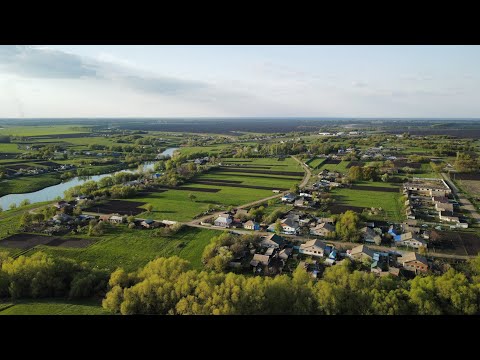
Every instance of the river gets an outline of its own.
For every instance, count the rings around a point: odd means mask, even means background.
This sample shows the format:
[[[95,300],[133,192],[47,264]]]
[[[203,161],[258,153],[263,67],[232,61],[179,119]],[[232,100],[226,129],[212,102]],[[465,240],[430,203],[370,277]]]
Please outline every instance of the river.
[[[56,185],[50,186],[34,192],[19,194],[11,194],[0,197],[0,207],[7,211],[12,203],[14,203],[18,206],[23,200],[28,199],[32,204],[35,203],[48,201],[52,201],[59,196],[63,198],[65,191],[74,186],[80,185],[90,180],[97,181],[105,177],[112,175],[121,171],[110,173],[86,177],[76,177]],[[151,170],[154,166],[154,162],[148,162],[142,165],[144,170]],[[169,148],[160,154],[172,156],[173,152],[179,148]],[[128,172],[136,172],[139,170],[121,170]]]

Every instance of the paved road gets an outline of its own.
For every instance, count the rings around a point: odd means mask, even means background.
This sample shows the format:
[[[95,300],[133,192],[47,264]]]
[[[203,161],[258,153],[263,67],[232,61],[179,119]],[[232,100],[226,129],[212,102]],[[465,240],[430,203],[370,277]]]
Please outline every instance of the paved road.
[[[442,173],[441,174],[445,181],[450,187],[452,191],[458,198],[460,205],[461,208],[470,214],[470,217],[477,221],[478,222],[480,222],[480,215],[473,204],[466,198],[464,194],[460,192],[460,191],[450,179],[447,173]]]

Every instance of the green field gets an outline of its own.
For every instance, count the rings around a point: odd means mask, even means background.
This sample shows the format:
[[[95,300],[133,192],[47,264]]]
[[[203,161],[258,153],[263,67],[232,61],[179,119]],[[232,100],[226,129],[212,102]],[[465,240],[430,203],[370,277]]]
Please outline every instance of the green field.
[[[21,153],[22,151],[23,150],[19,150],[17,144],[13,143],[0,143],[0,154],[3,153]]]
[[[210,204],[227,206],[237,206],[265,198],[274,195],[271,190],[234,187],[222,184],[214,185],[208,185],[193,183],[189,183],[181,186],[188,188],[220,189],[220,192],[212,193],[199,191],[177,190],[173,189],[163,192],[155,192],[143,197],[136,197],[129,200],[146,202],[154,206],[152,213],[145,213],[138,216],[149,217],[160,220],[188,221],[206,211]],[[241,185],[260,186],[289,189],[296,183],[300,182],[303,177],[296,177],[280,175],[241,173],[231,173],[222,169],[213,171],[199,175],[193,180],[219,180],[242,181]],[[248,164],[262,165],[276,171],[303,171],[291,157],[281,161],[270,158],[259,158]],[[196,196],[195,202],[189,199],[190,192]],[[232,161],[237,159],[228,159]]]
[[[215,204],[229,206],[236,206],[264,198],[273,195],[272,191],[268,190],[249,189],[197,184],[183,185],[186,187],[222,189],[216,193],[198,192],[200,191],[176,190],[172,189],[165,192],[157,192],[149,194],[147,197],[137,197],[130,199],[133,201],[142,201],[152,204],[154,208],[152,213],[140,214],[139,217],[150,217],[161,220],[188,221],[208,209],[209,204]],[[189,197],[190,192],[197,197],[195,201],[191,201]]]
[[[307,163],[307,165],[311,167],[313,169],[315,169],[326,159],[322,158],[311,158]]]
[[[222,159],[222,163],[229,164],[238,164],[261,166],[270,168],[268,170],[278,171],[282,171],[303,172],[303,169],[301,165],[290,157],[281,160],[274,158],[251,158],[247,159],[237,158],[226,158]]]
[[[210,242],[211,238],[219,234],[218,230],[188,228],[170,237],[155,236],[154,231],[137,229],[129,229],[124,225],[111,229],[95,243],[83,249],[40,246],[35,250],[30,251],[27,255],[35,251],[41,251],[54,256],[61,256],[81,262],[85,261],[94,266],[111,272],[120,266],[128,271],[133,271],[143,266],[148,262],[158,257],[167,257],[177,255],[189,261],[194,268],[202,268],[201,258],[204,247]]]
[[[345,173],[348,171],[347,166],[350,162],[351,161],[342,161],[338,164],[323,164],[323,165],[319,167],[318,171],[327,170],[332,171],[336,171],[341,173]]]
[[[7,127],[0,130],[0,135],[28,136],[38,136],[53,135],[66,134],[81,133],[85,133],[89,132],[87,129],[83,130],[73,130],[71,125],[56,125],[54,126],[25,126]]]
[[[109,315],[110,313],[101,307],[101,302],[96,300],[70,301],[59,299],[43,299],[39,300],[27,300],[14,303],[7,303],[2,305],[0,302],[0,315]]]
[[[11,194],[15,194],[26,193],[37,191],[46,187],[59,184],[61,181],[58,174],[43,174],[41,175],[29,176],[6,180],[0,181],[0,196]]]
[[[401,221],[405,218],[403,210],[403,205],[401,201],[401,196],[400,192],[394,192],[376,191],[355,189],[343,188],[337,188],[331,192],[333,193],[335,200],[335,204],[349,205],[357,207],[368,208],[382,208],[386,213],[388,220],[395,221]],[[355,185],[364,186],[389,187],[397,187],[399,186],[384,183],[364,182]],[[384,216],[377,216],[377,220],[384,219]]]

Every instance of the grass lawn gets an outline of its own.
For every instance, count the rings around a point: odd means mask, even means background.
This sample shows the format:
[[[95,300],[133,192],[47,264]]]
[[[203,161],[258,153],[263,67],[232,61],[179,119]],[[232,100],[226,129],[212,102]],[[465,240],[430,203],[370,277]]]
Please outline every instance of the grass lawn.
[[[326,159],[322,158],[313,158],[307,162],[307,166],[308,165],[313,169],[315,169]]]
[[[413,176],[421,178],[441,178],[441,175],[438,173],[433,171],[433,170],[430,164],[422,164],[421,167],[421,173],[415,174],[413,174]]]
[[[339,188],[332,191],[336,201],[336,203],[344,205],[349,205],[357,207],[368,208],[374,207],[383,209],[386,211],[388,219],[394,221],[400,221],[404,219],[403,207],[401,203],[401,196],[400,192],[391,192],[364,190],[343,188]],[[384,185],[388,188],[388,184],[379,183],[378,187]],[[368,185],[373,186],[374,182],[368,184],[364,184],[364,187]],[[361,186],[363,184],[357,184]]]
[[[254,174],[250,174],[230,173],[221,171],[215,172],[217,171],[203,174],[195,178],[195,180],[206,180],[204,181],[212,180],[241,181],[241,185],[264,186],[269,186],[274,187],[285,188],[289,189],[293,185],[301,181],[302,177],[293,178],[289,177],[286,179],[282,178],[282,176],[274,176],[266,175],[269,177],[259,177]],[[257,175],[264,176],[262,174]]]
[[[233,144],[219,144],[217,145],[208,146],[202,147],[203,146],[184,147],[180,147],[178,151],[183,155],[189,156],[190,155],[194,153],[205,153],[203,152],[213,155],[218,155],[219,153],[222,149],[232,145]]]
[[[0,143],[0,153],[20,153],[23,151],[19,149],[18,150],[18,145],[14,143]]]
[[[69,301],[61,299],[38,299],[34,300],[29,300],[17,301],[13,303],[5,304],[2,311],[2,304],[0,304],[0,315],[109,315],[110,313],[101,307],[101,302],[96,300],[91,299],[85,300]]]
[[[239,164],[261,166],[270,168],[268,170],[278,171],[282,171],[303,172],[303,167],[297,162],[291,158],[287,157],[282,160],[275,158],[226,158],[222,159],[222,163],[229,164]]]
[[[61,181],[58,174],[44,174],[40,175],[30,176],[0,181],[0,196],[11,194],[15,194],[26,193],[37,191],[46,187],[59,184]]]
[[[182,185],[188,187],[200,188],[221,189],[219,192],[215,193],[202,192],[193,190],[191,192],[186,190],[176,190],[172,189],[164,192],[158,192],[150,194],[146,197],[136,197],[129,200],[135,201],[142,201],[153,205],[153,213],[141,214],[138,217],[152,217],[158,220],[188,221],[208,209],[209,204],[215,204],[229,206],[237,206],[274,195],[271,190],[248,189],[244,188],[225,187],[213,185],[194,184]],[[197,197],[195,201],[191,201],[188,196],[191,193]]]
[[[109,231],[91,246],[84,248],[67,248],[40,246],[35,250],[27,253],[28,256],[34,251],[42,251],[48,254],[70,258],[81,262],[85,261],[92,265],[113,272],[116,268],[121,267],[128,271],[136,270],[157,257],[167,257],[176,255],[189,261],[193,267],[198,269],[202,267],[201,258],[204,247],[210,242],[211,238],[220,234],[219,230],[188,228],[170,237],[155,236],[152,230],[128,229],[124,224]]]
[[[348,169],[345,167],[351,162],[349,161],[342,161],[338,164],[325,164],[321,166],[318,170],[321,171],[325,169],[329,170],[330,171],[336,171],[342,173],[346,173]]]
[[[0,239],[5,238],[18,232],[19,227],[19,223],[23,213],[32,209],[38,208],[50,202],[43,202],[29,205],[24,207],[12,210],[8,210],[4,209],[4,211],[0,213]],[[8,249],[0,247],[0,251],[8,251]],[[1,245],[1,239],[0,242]]]

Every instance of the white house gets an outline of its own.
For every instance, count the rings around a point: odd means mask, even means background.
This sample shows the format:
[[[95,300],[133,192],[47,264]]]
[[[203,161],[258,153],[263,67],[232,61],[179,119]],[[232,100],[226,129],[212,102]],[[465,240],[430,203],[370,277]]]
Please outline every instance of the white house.
[[[326,246],[326,244],[320,240],[316,239],[317,240],[311,240],[301,245],[300,246],[299,253],[318,257],[323,257]]]
[[[214,221],[214,225],[217,226],[221,227],[228,228],[232,222],[232,220],[229,214],[222,214]]]

